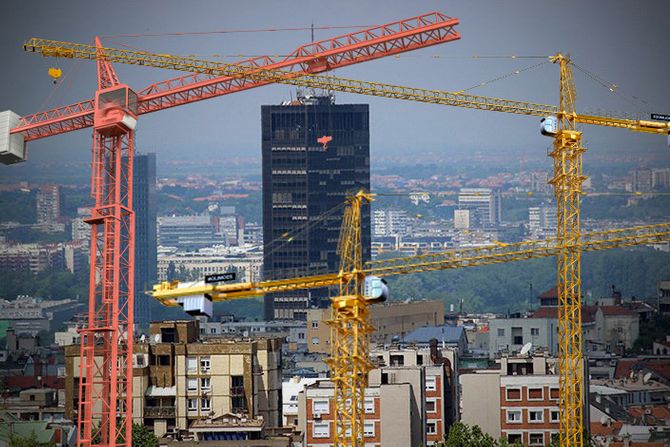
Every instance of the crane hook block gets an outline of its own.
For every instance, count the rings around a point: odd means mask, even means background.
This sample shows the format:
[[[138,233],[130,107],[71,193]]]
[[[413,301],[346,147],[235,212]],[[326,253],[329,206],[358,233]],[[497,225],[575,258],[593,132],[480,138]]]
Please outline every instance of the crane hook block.
[[[56,82],[62,75],[62,69],[56,67],[52,67],[48,69],[48,73],[51,78]]]

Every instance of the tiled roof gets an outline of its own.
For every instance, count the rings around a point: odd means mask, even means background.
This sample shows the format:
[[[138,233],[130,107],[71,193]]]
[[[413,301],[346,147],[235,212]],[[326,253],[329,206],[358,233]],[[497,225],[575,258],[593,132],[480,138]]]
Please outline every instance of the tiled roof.
[[[632,311],[628,308],[621,306],[601,306],[597,308],[605,315],[608,316],[632,316],[630,317],[636,316],[636,313]]]
[[[670,380],[670,359],[637,358],[639,359],[622,359],[617,362],[617,364],[614,376],[617,379],[628,378],[632,370],[636,371],[649,370],[653,372],[660,377],[666,380]]]
[[[549,318],[558,319],[558,307],[539,307],[533,314],[533,318]],[[596,306],[582,306],[582,323],[588,323],[595,321]]]
[[[540,299],[557,298],[558,296],[557,286],[555,286],[550,289],[542,293],[539,297]]]

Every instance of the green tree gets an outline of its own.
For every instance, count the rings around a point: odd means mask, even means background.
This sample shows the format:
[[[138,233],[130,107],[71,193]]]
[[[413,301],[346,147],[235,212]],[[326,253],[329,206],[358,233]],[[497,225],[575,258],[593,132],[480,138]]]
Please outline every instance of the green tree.
[[[12,447],[52,447],[56,446],[54,442],[40,442],[38,441],[36,433],[33,431],[29,437],[23,437],[15,435],[11,435],[9,446]]]
[[[132,447],[158,447],[160,442],[151,430],[141,424],[133,423],[132,426]],[[94,429],[95,434],[94,437],[94,443],[99,443],[101,439],[100,437],[99,426]],[[119,438],[117,441],[122,442]],[[18,447],[24,447],[23,445]]]
[[[500,446],[499,442],[489,435],[483,432],[479,426],[469,426],[459,422],[454,424],[450,427],[449,432],[443,443],[439,444],[440,447],[498,447]]]

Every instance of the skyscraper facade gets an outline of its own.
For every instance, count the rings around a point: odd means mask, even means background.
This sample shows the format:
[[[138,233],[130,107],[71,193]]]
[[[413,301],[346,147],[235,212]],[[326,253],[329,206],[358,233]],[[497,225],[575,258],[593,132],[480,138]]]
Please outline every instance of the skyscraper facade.
[[[493,227],[499,225],[502,220],[502,199],[500,190],[494,190],[487,188],[462,188],[459,193],[458,200],[458,210],[469,210],[469,228],[480,228]]]
[[[141,154],[137,153],[134,158],[133,179],[133,208],[135,212],[135,261],[134,284],[135,322],[146,327],[152,319],[151,309],[157,305],[147,296],[145,292],[151,289],[157,278],[157,229],[156,225],[157,215],[156,180],[156,153]]]
[[[60,206],[59,187],[56,185],[42,185],[37,192],[36,207],[37,224],[46,228],[54,226],[58,224],[60,219]]]
[[[369,144],[369,105],[359,104],[336,105],[332,96],[299,96],[297,100],[274,106],[262,106],[263,223],[264,257],[264,278],[269,279],[338,271],[339,261],[336,251],[346,195],[370,189]],[[328,289],[275,294],[265,299],[265,319],[305,319],[308,307],[328,305]],[[362,213],[363,260],[370,260],[370,206],[364,206]]]

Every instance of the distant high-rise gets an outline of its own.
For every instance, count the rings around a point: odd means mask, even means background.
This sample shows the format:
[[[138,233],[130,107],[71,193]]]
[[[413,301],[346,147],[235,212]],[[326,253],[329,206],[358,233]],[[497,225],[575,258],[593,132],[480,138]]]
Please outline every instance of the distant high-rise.
[[[339,261],[336,250],[343,213],[345,197],[362,189],[369,190],[370,184],[369,149],[369,105],[359,104],[335,105],[332,96],[310,96],[275,106],[262,106],[263,207],[264,279],[338,271]],[[275,294],[265,300],[265,319],[305,319],[307,309],[314,305],[327,306],[328,291],[324,289]],[[362,236],[364,261],[370,259],[370,207],[365,205],[362,216],[363,229]],[[322,137],[332,137],[326,144],[318,142]]]
[[[548,185],[549,177],[547,171],[536,171],[530,173],[530,192],[545,193],[549,192],[549,183]]]
[[[482,228],[495,226],[501,223],[502,219],[502,200],[500,190],[492,190],[488,188],[462,188],[459,193],[458,200],[458,210],[469,210],[469,228]]]
[[[406,235],[407,232],[408,216],[406,211],[397,209],[378,209],[373,212],[373,233],[375,237],[379,237],[397,235]]]
[[[652,170],[648,168],[640,168],[633,171],[632,184],[633,192],[648,192],[652,190]]]
[[[157,278],[157,235],[156,230],[157,210],[156,187],[156,153],[138,154],[134,157],[133,180],[133,208],[135,212],[135,262],[134,285],[135,320],[138,324],[147,325],[152,319],[151,309],[154,304],[145,292],[151,289]]]
[[[48,227],[58,224],[60,217],[60,210],[59,187],[56,185],[43,185],[38,189],[36,202],[37,210],[37,224],[41,226]]]

